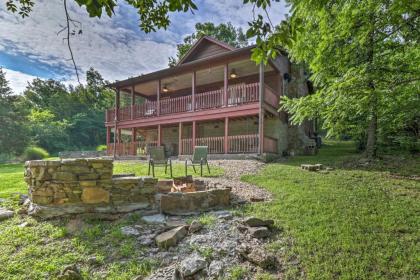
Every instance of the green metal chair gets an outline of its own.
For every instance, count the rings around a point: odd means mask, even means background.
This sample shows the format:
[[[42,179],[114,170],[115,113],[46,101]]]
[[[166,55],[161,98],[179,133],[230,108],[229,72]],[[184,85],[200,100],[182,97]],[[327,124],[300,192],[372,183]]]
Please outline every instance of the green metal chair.
[[[164,147],[162,146],[160,147],[150,147],[149,150],[149,159],[148,170],[148,174],[150,177],[150,172],[152,169],[152,176],[155,177],[154,167],[157,166],[165,166],[165,175],[167,172],[167,168],[169,164],[170,170],[170,174],[171,178],[173,177],[172,172],[172,164],[171,159],[165,157]]]
[[[195,146],[192,158],[185,160],[185,174],[187,177],[187,168],[190,164],[193,168],[195,174],[196,172],[195,165],[200,165],[200,175],[203,176],[203,165],[206,164],[209,173],[210,175],[210,169],[207,158],[208,152],[208,146]],[[189,160],[192,163],[188,163]]]

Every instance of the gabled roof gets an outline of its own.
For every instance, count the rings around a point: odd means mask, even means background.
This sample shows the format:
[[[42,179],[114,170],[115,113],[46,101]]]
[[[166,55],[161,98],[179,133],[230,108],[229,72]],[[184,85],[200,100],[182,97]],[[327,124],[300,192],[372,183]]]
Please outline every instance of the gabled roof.
[[[209,36],[202,36],[191,48],[180,60],[177,64],[177,66],[185,63],[200,59],[207,57],[213,56],[213,55],[231,51],[236,49],[236,48],[225,43],[221,41],[215,39]]]

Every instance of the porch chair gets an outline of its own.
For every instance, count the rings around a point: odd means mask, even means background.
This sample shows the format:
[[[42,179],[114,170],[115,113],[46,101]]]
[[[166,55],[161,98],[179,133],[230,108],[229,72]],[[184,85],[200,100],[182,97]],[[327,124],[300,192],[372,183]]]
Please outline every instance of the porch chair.
[[[155,177],[154,167],[159,165],[161,166],[165,166],[165,175],[167,172],[167,168],[169,164],[170,171],[170,175],[171,179],[173,177],[172,172],[172,163],[170,158],[166,158],[165,156],[164,147],[162,146],[160,147],[150,147],[149,150],[148,174],[150,177],[150,172],[152,169],[152,176]]]
[[[200,176],[203,176],[203,165],[206,164],[209,173],[210,175],[210,170],[207,158],[208,152],[208,146],[195,146],[192,158],[185,160],[185,174],[187,177],[187,168],[189,165],[193,167],[194,173],[196,173],[195,165],[200,165]],[[190,163],[187,162],[190,161]]]

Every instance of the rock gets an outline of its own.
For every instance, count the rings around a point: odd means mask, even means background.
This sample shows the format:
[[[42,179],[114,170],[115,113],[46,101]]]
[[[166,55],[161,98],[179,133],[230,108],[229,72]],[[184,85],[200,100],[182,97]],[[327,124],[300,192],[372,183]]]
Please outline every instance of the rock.
[[[87,259],[87,263],[92,266],[96,266],[101,264],[101,261],[98,260],[96,256],[92,256]]]
[[[77,232],[81,232],[85,227],[86,226],[85,222],[81,219],[72,219],[67,223],[66,228],[68,233],[73,234]]]
[[[23,222],[23,223],[18,225],[19,228],[23,228],[28,226],[29,224],[29,222]]]
[[[233,217],[231,213],[231,212],[223,210],[219,211],[214,211],[213,214],[219,219],[231,219]]]
[[[148,223],[156,223],[160,224],[161,223],[165,223],[166,221],[166,217],[164,215],[160,214],[156,214],[156,215],[143,216],[142,219],[143,220]]]
[[[14,215],[14,211],[9,210],[5,208],[0,208],[0,221],[8,219],[13,217]]]
[[[252,202],[261,202],[265,201],[265,199],[260,197],[251,197],[250,200]]]
[[[138,240],[140,244],[145,246],[149,246],[153,244],[153,239],[155,235],[154,234],[150,234],[148,235],[140,236],[138,239]]]
[[[250,227],[256,227],[267,226],[271,226],[275,223],[274,222],[273,220],[265,220],[254,217],[247,217],[249,218],[245,218],[243,222],[244,224]]]
[[[82,194],[81,198],[84,203],[93,204],[104,202],[104,203],[108,203],[110,198],[109,192],[103,189],[104,188],[92,187],[87,187],[89,188],[84,188]]]
[[[206,260],[197,254],[193,254],[193,255],[183,260],[180,265],[180,270],[182,277],[186,277],[191,276],[205,268],[207,264]]]
[[[68,265],[61,271],[57,278],[57,279],[62,280],[79,280],[83,279],[83,278],[80,273],[80,271],[76,265]]]
[[[170,220],[165,223],[165,224],[168,230],[169,229],[170,229],[181,226],[185,226],[188,227],[188,224],[182,220]]]
[[[252,227],[248,228],[248,230],[251,235],[256,238],[265,238],[270,236],[271,234],[271,233],[267,227]]]
[[[132,236],[136,236],[140,235],[140,232],[136,229],[130,226],[125,226],[121,228],[121,231],[123,235]]]
[[[216,279],[218,279],[222,276],[224,269],[224,265],[222,261],[221,261],[216,260],[211,262],[208,268],[208,276],[212,277]]]
[[[160,234],[159,235],[155,237],[156,244],[160,247],[165,249],[176,245],[179,241],[183,239],[187,233],[187,231],[186,226],[180,226]]]
[[[194,233],[200,231],[203,227],[203,226],[199,221],[195,220],[193,220],[190,225],[189,228],[189,233]]]
[[[260,248],[253,248],[250,253],[242,255],[249,261],[265,269],[272,269],[276,267],[277,263],[276,257],[272,254]]]
[[[22,194],[20,194],[19,199],[19,205],[23,205],[28,199],[29,198],[28,195]]]

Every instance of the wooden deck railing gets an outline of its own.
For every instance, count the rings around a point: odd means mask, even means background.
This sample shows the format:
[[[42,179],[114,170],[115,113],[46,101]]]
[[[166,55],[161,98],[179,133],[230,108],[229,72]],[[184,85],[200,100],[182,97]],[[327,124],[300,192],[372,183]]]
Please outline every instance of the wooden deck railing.
[[[228,106],[234,106],[259,101],[259,83],[247,84],[233,85],[228,88]],[[118,114],[119,120],[130,120],[133,115],[134,119],[156,116],[158,103],[155,101],[148,101],[148,100],[143,103],[130,106],[124,108],[120,108]],[[194,110],[206,110],[216,108],[224,107],[224,93],[223,89],[195,94],[195,106]],[[163,99],[160,100],[160,114],[171,114],[175,113],[188,112],[193,110],[192,105],[192,96],[189,95],[179,97]],[[279,103],[274,98],[278,99],[271,89],[266,89],[267,100],[270,104]],[[106,111],[106,122],[114,122],[114,107]],[[130,113],[133,109],[133,114]]]
[[[217,90],[213,91],[207,92],[197,94],[195,97],[195,102],[196,104],[195,109],[198,110],[216,108],[222,107],[223,105],[223,99],[224,91],[222,90]]]
[[[208,146],[208,150],[210,154],[217,154],[224,153],[224,137],[222,136],[220,137],[210,137],[200,138],[196,138],[196,145],[199,146]]]
[[[136,142],[120,143],[116,143],[116,155],[119,156],[126,156],[147,155],[148,153],[148,149],[151,147],[156,147],[157,145],[157,141],[138,141]],[[107,154],[110,155],[110,156],[114,154],[114,143],[110,143],[107,147]]]
[[[277,139],[271,137],[265,136],[264,137],[264,142],[263,146],[264,152],[269,153],[277,153]]]
[[[185,139],[181,139],[182,150],[182,154],[185,155],[191,155],[193,153],[193,149],[192,140],[191,138],[187,138]]]
[[[254,83],[250,84],[246,84],[234,85],[228,88],[228,105],[230,106],[243,104],[253,102],[257,102],[259,99],[259,83]]]
[[[169,98],[161,100],[160,101],[160,113],[163,114],[169,114],[182,112],[186,112],[192,110],[192,100],[191,102],[192,96],[190,95],[186,96],[184,96],[173,98]]]
[[[257,153],[258,151],[258,135],[256,134],[251,134],[249,135],[244,135],[228,136],[228,152],[231,153]]]

